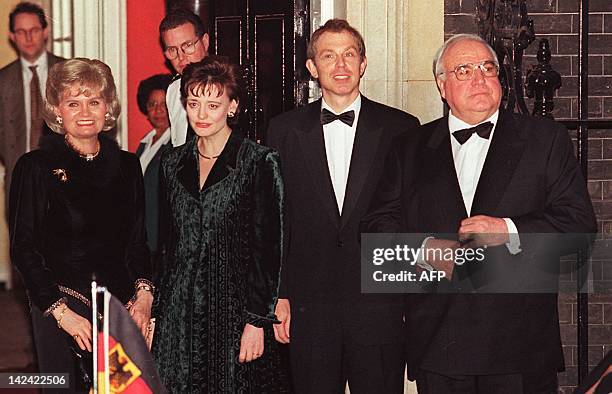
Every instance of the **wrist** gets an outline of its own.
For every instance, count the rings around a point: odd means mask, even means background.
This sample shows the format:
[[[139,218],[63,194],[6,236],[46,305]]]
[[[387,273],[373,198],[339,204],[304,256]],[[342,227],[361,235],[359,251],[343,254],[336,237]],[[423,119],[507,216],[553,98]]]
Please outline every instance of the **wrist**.
[[[151,281],[144,279],[138,279],[135,283],[135,292],[136,296],[138,296],[143,293],[146,292],[150,293],[153,297],[155,291],[155,287]]]
[[[61,323],[68,309],[68,307],[64,302],[62,305],[55,309],[52,312],[56,320],[56,321],[58,328],[62,329],[62,327]]]
[[[135,300],[148,300],[152,302],[154,298],[152,292],[144,290],[140,291],[138,291],[135,295]]]
[[[48,316],[52,314],[53,314],[55,318],[55,314],[53,312],[57,310],[57,311],[61,310],[61,306],[66,304],[68,302],[67,301],[66,297],[62,297],[56,301],[48,308],[43,312],[43,316],[47,317]]]

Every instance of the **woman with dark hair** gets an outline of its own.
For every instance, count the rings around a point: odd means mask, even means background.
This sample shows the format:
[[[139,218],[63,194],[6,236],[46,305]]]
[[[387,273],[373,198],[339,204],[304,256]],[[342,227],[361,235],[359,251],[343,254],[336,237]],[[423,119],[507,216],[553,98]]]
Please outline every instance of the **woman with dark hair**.
[[[283,234],[282,221],[284,194],[277,153],[271,149],[254,143],[229,125],[236,119],[242,90],[239,68],[223,57],[210,56],[201,62],[189,65],[182,76],[181,91],[190,126],[196,134],[185,144],[175,148],[162,157],[160,177],[165,196],[164,255],[164,266],[154,310],[157,321],[153,341],[153,352],[164,384],[174,392],[231,393],[269,393],[286,392],[286,382],[272,330],[279,277]]]
[[[137,101],[139,109],[148,119],[153,129],[142,138],[136,152],[139,158],[144,178],[145,196],[145,219],[147,235],[147,243],[152,255],[155,256],[157,251],[159,206],[159,173],[160,159],[163,153],[171,147],[168,111],[166,105],[166,92],[172,80],[172,76],[168,74],[157,74],[140,82],[137,93]]]
[[[143,187],[142,176],[138,160],[133,154],[120,150],[116,142],[100,133],[114,128],[120,109],[111,69],[99,60],[76,58],[54,65],[50,70],[46,88],[46,105],[43,114],[48,125],[56,134],[43,137],[39,149],[23,155],[15,166],[10,190],[9,217],[11,258],[22,276],[30,300],[34,339],[36,344],[39,373],[69,373],[70,392],[87,392],[92,378],[92,333],[90,300],[92,275],[125,305],[142,333],[146,335],[153,299],[149,255],[145,240]]]

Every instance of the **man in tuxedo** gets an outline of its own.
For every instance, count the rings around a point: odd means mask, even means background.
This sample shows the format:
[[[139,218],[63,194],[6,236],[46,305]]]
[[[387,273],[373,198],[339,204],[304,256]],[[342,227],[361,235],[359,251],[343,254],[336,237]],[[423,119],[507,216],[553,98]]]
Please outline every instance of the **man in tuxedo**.
[[[180,87],[182,72],[188,64],[200,62],[208,55],[209,41],[209,35],[206,27],[199,16],[188,10],[178,9],[169,13],[162,21],[159,28],[160,40],[163,46],[164,54],[174,69],[178,74],[168,88],[166,96],[166,101],[170,123],[171,141],[173,146],[179,146],[185,143],[187,136],[188,124],[186,112],[181,100]]]
[[[584,246],[596,230],[596,221],[583,176],[573,153],[573,145],[564,126],[547,119],[518,115],[500,109],[501,89],[498,77],[499,65],[494,51],[479,36],[462,34],[452,37],[438,51],[433,65],[439,92],[451,110],[448,115],[421,127],[417,133],[397,138],[387,159],[384,174],[361,230],[367,232],[447,233],[456,235],[455,239],[424,238],[425,249],[458,248],[466,242],[475,247],[487,247],[485,260],[459,266],[457,261],[426,258],[416,263],[426,268],[445,271],[456,292],[449,294],[412,294],[407,296],[405,317],[409,376],[416,379],[419,393],[557,393],[557,372],[564,368],[559,328],[556,293],[526,294],[542,285],[535,280],[532,287],[505,289],[506,294],[491,294],[499,291],[487,285],[487,281],[504,285],[527,272],[536,272],[542,262],[545,269],[558,270],[560,255],[573,251],[576,242],[543,243],[548,249],[541,249],[538,237],[554,236],[580,240]],[[465,284],[472,284],[467,292],[483,294],[459,294]]]
[[[42,108],[45,96],[45,88],[49,68],[63,59],[45,51],[45,47],[49,32],[46,17],[42,8],[34,3],[22,2],[13,9],[9,16],[9,38],[20,57],[0,70],[0,155],[4,163],[6,174],[4,191],[8,191],[12,170],[18,158],[24,153],[37,148],[40,137],[47,129],[42,118]]]
[[[352,393],[402,393],[404,368],[402,349],[403,336],[402,297],[397,295],[369,295],[360,293],[360,244],[359,224],[383,169],[384,160],[394,136],[418,127],[418,120],[409,114],[372,101],[360,94],[359,85],[367,64],[364,41],[360,34],[344,20],[335,19],[327,22],[313,33],[307,52],[308,58],[306,65],[313,78],[317,79],[322,91],[322,98],[304,107],[282,114],[271,120],[269,128],[269,144],[280,152],[287,199],[285,252],[279,298],[275,314],[283,324],[275,325],[275,333],[279,342],[290,343],[290,357],[296,393],[341,393],[347,381]]]

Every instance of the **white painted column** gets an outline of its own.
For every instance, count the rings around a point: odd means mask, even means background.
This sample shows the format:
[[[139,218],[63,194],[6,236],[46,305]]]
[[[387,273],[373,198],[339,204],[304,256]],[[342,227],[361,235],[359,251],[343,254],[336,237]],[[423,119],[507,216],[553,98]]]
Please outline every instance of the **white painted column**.
[[[124,116],[120,116],[117,128],[117,137],[120,144],[123,148],[127,148],[127,93],[126,14],[126,0],[52,0],[51,4],[54,21],[54,53],[66,57],[82,57],[98,59],[108,64],[112,71],[118,91],[119,98]]]
[[[439,117],[443,114],[443,106],[439,97],[431,69],[432,60],[436,50],[444,41],[444,0],[420,0],[416,1],[400,0],[347,0],[347,20],[361,32],[366,43],[368,66],[362,82],[362,92],[371,99],[405,110],[417,116],[424,123]]]

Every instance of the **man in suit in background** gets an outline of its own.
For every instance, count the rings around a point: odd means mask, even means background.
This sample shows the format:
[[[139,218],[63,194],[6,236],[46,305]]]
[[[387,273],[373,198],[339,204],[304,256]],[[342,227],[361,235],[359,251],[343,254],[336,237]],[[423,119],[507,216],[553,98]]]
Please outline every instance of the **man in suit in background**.
[[[187,136],[188,125],[186,112],[182,103],[180,91],[181,76],[187,64],[200,62],[208,55],[209,39],[208,30],[199,16],[188,10],[178,9],[168,14],[162,21],[159,28],[160,39],[163,46],[164,54],[178,74],[175,79],[168,88],[166,100],[170,121],[171,141],[173,146],[179,146],[185,143]]]
[[[282,114],[270,121],[268,143],[280,152],[287,199],[285,252],[279,298],[275,314],[282,324],[275,325],[275,333],[279,342],[290,343],[290,355],[295,392],[323,394],[343,392],[347,380],[352,393],[403,393],[404,361],[402,351],[403,334],[402,297],[397,295],[362,294],[360,284],[360,244],[359,223],[367,208],[383,168],[383,162],[394,136],[418,127],[418,120],[409,114],[372,101],[360,94],[359,85],[367,64],[364,41],[360,34],[344,20],[333,19],[313,33],[308,49],[307,69],[320,85],[323,97],[307,106]]]
[[[434,70],[439,92],[450,108],[449,115],[422,126],[416,134],[397,138],[386,163],[384,174],[362,229],[369,232],[456,233],[456,239],[425,238],[424,247],[430,249],[460,248],[460,242],[471,241],[476,246],[487,246],[485,261],[468,263],[460,267],[452,260],[427,260],[419,262],[422,266],[445,271],[455,285],[472,284],[471,293],[495,293],[483,278],[502,286],[526,284],[515,280],[526,272],[537,273],[540,265],[557,273],[560,255],[572,252],[575,245],[560,242],[545,250],[540,249],[538,235],[570,240],[574,233],[585,244],[597,227],[588,192],[567,131],[563,126],[547,119],[518,115],[500,109],[501,89],[498,77],[499,65],[494,51],[479,36],[462,34],[452,37],[442,46],[435,57]],[[559,327],[556,294],[456,294],[415,294],[407,296],[406,314],[408,365],[409,377],[416,378],[419,393],[557,393],[557,372],[564,369]],[[527,293],[518,286],[508,292]],[[523,276],[527,283],[535,278]],[[540,286],[536,277],[533,288]]]
[[[37,148],[40,137],[47,129],[42,118],[42,108],[45,96],[45,89],[48,71],[53,65],[63,59],[45,51],[46,42],[49,34],[47,21],[43,9],[38,5],[26,2],[22,2],[17,5],[9,15],[9,38],[20,57],[0,70],[0,154],[5,166],[6,175],[5,180],[5,192],[9,189],[12,170],[18,158],[24,153]]]

